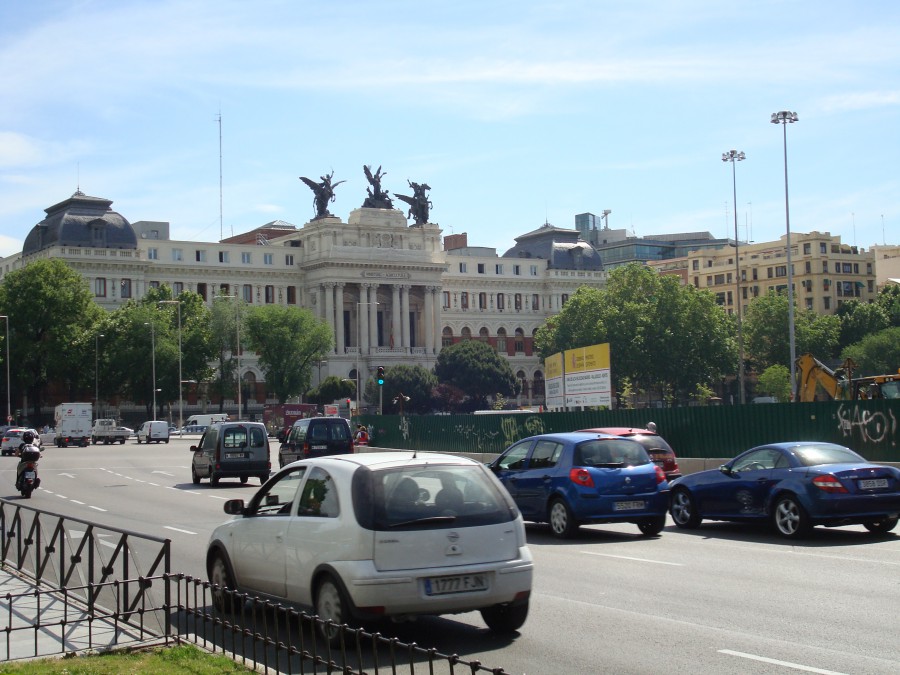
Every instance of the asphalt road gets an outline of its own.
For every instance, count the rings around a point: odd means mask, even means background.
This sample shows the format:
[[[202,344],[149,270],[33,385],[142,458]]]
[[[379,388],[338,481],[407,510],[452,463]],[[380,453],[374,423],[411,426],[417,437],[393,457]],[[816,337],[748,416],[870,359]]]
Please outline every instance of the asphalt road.
[[[544,526],[528,525],[528,537],[537,566],[529,619],[515,640],[501,640],[488,633],[478,614],[425,619],[391,628],[397,637],[513,673],[889,673],[900,673],[900,530],[885,536],[872,536],[861,527],[818,529],[810,540],[790,544],[766,529],[711,523],[689,533],[670,524],[659,538],[646,539],[631,525],[585,527],[574,541],[555,541]],[[39,468],[43,483],[28,504],[33,507],[172,540],[173,570],[206,578],[202,563],[210,530],[226,518],[221,505],[232,497],[250,498],[259,482],[224,481],[214,488],[205,481],[198,486],[191,484],[189,439],[176,439],[166,445],[120,445],[46,450]],[[12,502],[16,459],[4,457],[0,469],[0,493]]]

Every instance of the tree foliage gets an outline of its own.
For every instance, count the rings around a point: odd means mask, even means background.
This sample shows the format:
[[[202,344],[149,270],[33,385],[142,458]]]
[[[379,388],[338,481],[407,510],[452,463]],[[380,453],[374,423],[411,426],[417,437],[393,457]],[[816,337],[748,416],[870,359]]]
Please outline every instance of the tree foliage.
[[[93,331],[104,313],[94,300],[84,278],[60,259],[41,259],[6,274],[0,288],[0,312],[7,317],[9,337],[10,377],[14,391],[26,392],[33,407],[34,420],[39,418],[43,395],[48,382],[63,384],[68,393],[75,392],[94,380],[94,348]],[[13,393],[9,391],[9,399],[16,400]]]
[[[900,366],[900,327],[892,327],[867,336],[857,343],[844,349],[841,355],[842,359],[850,358],[856,363],[857,367],[854,377],[897,373]]]
[[[381,386],[382,392],[378,391],[379,387],[373,378],[368,381],[365,390],[365,399],[372,404],[377,404],[381,399],[384,411],[395,409],[394,399],[401,394],[410,398],[403,405],[404,413],[412,413],[425,414],[433,410],[433,391],[438,383],[438,379],[432,371],[420,365],[413,366],[402,364],[387,368],[385,374],[385,384]]]
[[[876,304],[881,307],[888,319],[890,327],[900,327],[900,285],[896,284],[891,284],[884,287],[878,294],[876,298]]]
[[[770,395],[774,397],[780,402],[790,401],[791,394],[790,375],[789,369],[783,365],[778,364],[767,367],[759,376],[757,388],[760,393]]]
[[[840,327],[839,348],[843,349],[862,340],[865,336],[878,332],[891,326],[885,307],[878,302],[870,303],[862,303],[857,300],[852,300],[842,304],[837,308],[836,313],[840,320]]]
[[[309,389],[312,366],[334,348],[331,331],[326,323],[317,318],[308,310],[293,306],[265,305],[248,310],[245,322],[247,341],[246,346],[257,353],[259,367],[264,372],[267,389],[275,394],[281,404]]]
[[[312,389],[306,394],[306,398],[309,402],[321,405],[331,404],[339,399],[353,398],[356,393],[356,386],[354,381],[334,376],[330,376],[323,379],[316,388]]]
[[[514,396],[518,391],[518,384],[508,361],[497,353],[489,344],[478,340],[465,340],[444,348],[438,356],[434,372],[440,382],[449,384],[465,392],[468,405],[473,409],[486,408],[488,398],[495,395]]]
[[[543,358],[564,350],[604,343],[610,344],[612,378],[617,390],[628,380],[637,388],[646,389],[652,386],[675,392],[684,399],[700,385],[705,385],[718,379],[724,373],[736,370],[736,350],[732,320],[716,305],[714,296],[708,292],[681,285],[677,277],[659,274],[654,270],[637,263],[612,270],[604,290],[582,287],[568,300],[559,315],[548,320],[538,331],[534,342]]]

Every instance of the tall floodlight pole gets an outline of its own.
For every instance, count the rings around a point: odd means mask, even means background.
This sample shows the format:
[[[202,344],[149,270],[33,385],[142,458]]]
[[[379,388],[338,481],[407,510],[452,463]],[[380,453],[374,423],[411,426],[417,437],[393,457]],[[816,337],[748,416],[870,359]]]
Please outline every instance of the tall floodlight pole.
[[[95,401],[94,403],[96,416],[99,417],[99,338],[104,336],[104,334],[100,333],[95,335]]]
[[[177,300],[163,300],[158,303],[162,305],[177,305],[178,334],[179,354],[179,369],[178,373],[179,385],[178,391],[179,397],[179,431],[183,428],[184,424],[183,415],[183,408],[182,385],[183,380],[182,371],[182,335],[181,308],[182,302]]]
[[[6,315],[0,315],[0,318],[5,319],[6,364],[6,377],[7,399],[7,425],[12,423],[11,409],[10,358],[10,345],[9,322],[9,317]]]
[[[145,325],[149,325],[151,329],[151,341],[152,363],[152,374],[153,392],[152,397],[153,409],[151,418],[155,420],[157,411],[156,388],[155,348],[155,324],[152,322],[145,322]]]
[[[795,401],[797,384],[796,375],[796,357],[794,303],[791,233],[790,228],[788,188],[788,167],[786,137],[786,125],[798,122],[798,116],[796,112],[786,111],[772,113],[770,121],[774,124],[781,124],[783,129],[784,167],[785,197],[787,269],[789,337],[790,355],[790,367],[791,401]]]
[[[739,253],[738,223],[736,201],[736,175],[735,162],[744,160],[746,156],[743,150],[739,152],[733,149],[722,154],[722,162],[731,162],[733,178],[734,231],[735,243],[736,278],[736,290],[737,322],[739,354],[738,374],[739,392],[739,404],[745,404],[744,376],[744,349],[742,329],[741,284],[740,274]]]

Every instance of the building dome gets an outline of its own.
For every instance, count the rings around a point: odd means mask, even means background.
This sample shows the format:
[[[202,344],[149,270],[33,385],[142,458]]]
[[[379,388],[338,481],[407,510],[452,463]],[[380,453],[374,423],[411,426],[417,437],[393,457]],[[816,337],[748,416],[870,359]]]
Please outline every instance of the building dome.
[[[26,237],[23,248],[23,257],[53,246],[66,246],[111,249],[137,249],[137,236],[131,224],[121,215],[110,208],[112,201],[106,199],[88,196],[77,190],[70,198],[46,209],[46,218],[36,225]]]

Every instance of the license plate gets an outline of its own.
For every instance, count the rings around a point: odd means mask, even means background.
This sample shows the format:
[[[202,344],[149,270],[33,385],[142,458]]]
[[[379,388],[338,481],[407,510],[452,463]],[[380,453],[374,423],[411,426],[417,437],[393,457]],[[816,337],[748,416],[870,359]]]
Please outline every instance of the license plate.
[[[328,445],[312,445],[311,448],[313,450],[327,450]]]
[[[488,582],[487,575],[481,574],[472,574],[470,575],[461,575],[441,577],[431,577],[425,579],[425,591],[428,596],[480,591],[484,591],[488,589]]]
[[[614,510],[617,511],[632,510],[641,509],[645,508],[645,502],[641,500],[636,500],[634,501],[628,501],[616,502],[614,506]]]
[[[238,453],[240,452],[236,453],[225,453],[225,458],[228,459],[238,459],[243,458],[245,457],[244,453]]]
[[[24,478],[27,480],[34,480],[36,477],[36,473],[33,471],[28,471],[24,473]]]
[[[864,479],[858,481],[858,485],[860,489],[871,489],[888,488],[888,479]]]

